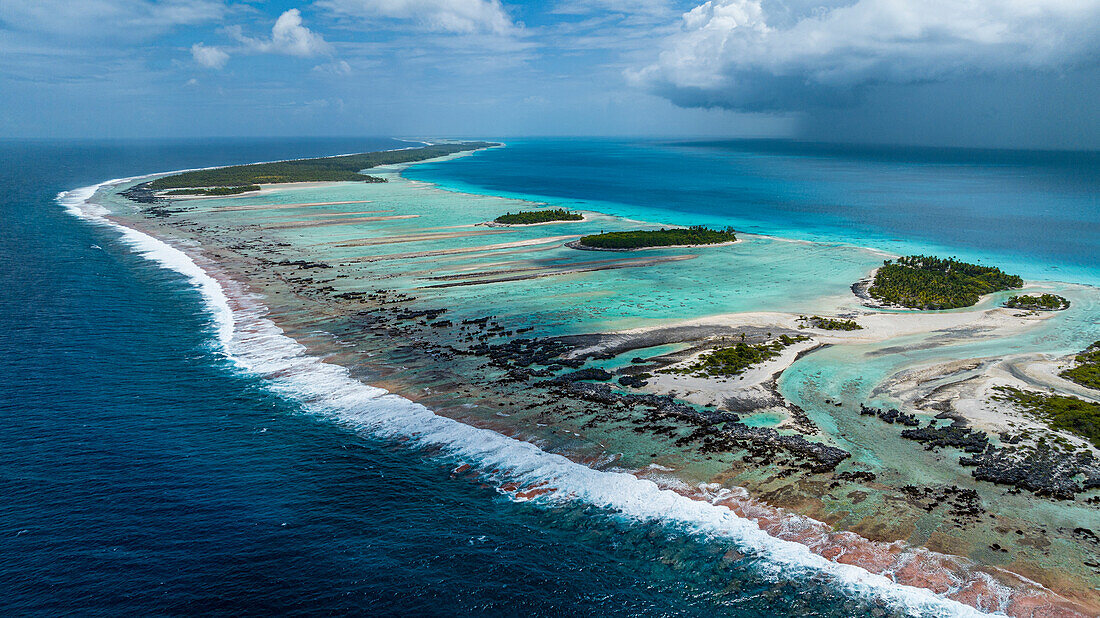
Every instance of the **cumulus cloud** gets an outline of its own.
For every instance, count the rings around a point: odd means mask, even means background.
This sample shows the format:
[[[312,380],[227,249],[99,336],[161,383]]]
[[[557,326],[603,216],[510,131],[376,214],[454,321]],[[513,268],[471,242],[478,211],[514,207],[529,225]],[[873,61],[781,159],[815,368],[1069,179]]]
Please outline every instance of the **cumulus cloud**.
[[[245,36],[238,25],[229,29],[230,34],[245,46],[249,50],[262,53],[274,53],[306,57],[329,53],[333,50],[322,36],[304,26],[300,11],[296,9],[291,9],[284,12],[277,20],[272,29],[272,33],[270,39],[258,39]]]
[[[858,0],[822,5],[801,0],[711,0],[682,15],[681,31],[669,37],[656,63],[627,73],[632,80],[682,106],[721,107],[746,111],[788,111],[849,104],[859,100],[863,88],[878,84],[919,84],[985,75],[1061,71],[1095,63],[1100,53],[1100,0]]]
[[[192,57],[200,65],[207,68],[221,69],[229,59],[231,54],[244,53],[268,53],[307,57],[332,53],[332,47],[323,37],[304,26],[301,14],[298,9],[290,9],[281,14],[274,24],[270,38],[257,38],[246,36],[240,26],[229,26],[225,30],[239,45],[227,47],[206,46],[203,42],[194,44],[191,48]]]
[[[191,48],[191,54],[195,61],[200,65],[207,68],[220,69],[225,65],[229,58],[229,54],[217,47],[205,45],[201,42],[194,44]]]
[[[515,30],[515,26],[498,0],[320,0],[317,5],[328,9],[337,14],[371,21],[382,19],[391,19],[408,21],[425,30],[437,32],[462,33],[486,33],[505,34]]]

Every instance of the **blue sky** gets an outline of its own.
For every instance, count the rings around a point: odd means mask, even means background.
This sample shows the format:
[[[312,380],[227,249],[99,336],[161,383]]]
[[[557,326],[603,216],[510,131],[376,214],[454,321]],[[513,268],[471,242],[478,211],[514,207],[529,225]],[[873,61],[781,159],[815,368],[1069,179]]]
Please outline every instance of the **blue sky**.
[[[967,145],[1100,148],[1100,119],[1095,102],[1100,94],[1100,0],[624,0],[0,0],[0,135],[15,137],[100,137],[250,135],[399,135],[416,136],[615,135],[770,136]]]

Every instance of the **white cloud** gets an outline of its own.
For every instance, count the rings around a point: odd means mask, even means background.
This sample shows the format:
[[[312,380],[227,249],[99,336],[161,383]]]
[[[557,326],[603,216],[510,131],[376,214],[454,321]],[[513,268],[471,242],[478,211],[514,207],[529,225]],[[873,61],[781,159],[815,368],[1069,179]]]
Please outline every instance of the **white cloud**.
[[[681,105],[722,107],[745,110],[794,110],[856,101],[862,88],[875,84],[910,84],[953,79],[985,74],[1059,70],[1096,62],[1100,48],[1100,0],[858,0],[822,6],[800,0],[710,0],[682,16],[681,32],[670,36],[657,62],[629,74],[633,80]]]
[[[280,15],[273,27],[271,39],[260,39],[244,36],[240,27],[236,26],[229,29],[230,34],[244,45],[249,50],[262,53],[274,53],[306,57],[332,52],[331,46],[318,34],[303,26],[301,14],[298,9],[290,9]]]
[[[552,12],[559,14],[570,14],[581,15],[600,12],[609,12],[633,15],[664,15],[672,11],[669,0],[559,0]]]
[[[87,39],[122,37],[128,39],[149,38],[178,26],[206,23],[222,18],[227,8],[221,0],[166,0],[158,2],[147,0],[6,0],[0,3],[0,21],[12,28],[29,32],[54,34]]]
[[[503,8],[499,0],[321,0],[316,4],[338,14],[370,21],[389,19],[409,21],[428,31],[458,33],[484,33],[507,34],[517,29]]]
[[[195,44],[191,48],[191,54],[195,61],[200,65],[207,68],[220,69],[225,65],[229,58],[229,54],[217,47],[213,46],[207,46],[200,42]]]
[[[281,14],[274,24],[270,38],[255,38],[244,35],[241,26],[229,26],[224,30],[241,45],[233,47],[207,46],[200,42],[191,47],[192,56],[197,63],[204,67],[218,69],[222,68],[230,58],[230,53],[271,53],[307,57],[332,53],[332,47],[323,37],[304,26],[300,11],[296,9],[290,9]]]
[[[338,61],[315,66],[312,70],[317,73],[321,73],[338,76],[350,75],[352,72],[352,68],[348,62],[343,60]]]

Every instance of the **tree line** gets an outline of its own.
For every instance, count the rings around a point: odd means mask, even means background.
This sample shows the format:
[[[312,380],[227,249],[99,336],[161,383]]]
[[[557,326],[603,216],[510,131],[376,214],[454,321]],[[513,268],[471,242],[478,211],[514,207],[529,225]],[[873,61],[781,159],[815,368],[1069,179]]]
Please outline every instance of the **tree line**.
[[[981,295],[1003,290],[1023,287],[1022,277],[1005,273],[998,268],[967,263],[950,258],[917,255],[888,260],[878,270],[868,292],[875,299],[910,308],[937,310],[971,306],[977,303]]]
[[[496,218],[494,222],[502,224],[522,225],[544,223],[554,221],[579,221],[585,219],[582,214],[558,208],[560,209],[529,211],[521,211],[517,213],[507,213]]]
[[[716,244],[736,241],[736,237],[732,228],[716,230],[703,226],[692,226],[688,228],[610,232],[582,237],[579,242],[584,246],[609,249],[626,249],[667,246]]]
[[[352,181],[373,182],[385,182],[385,179],[359,173],[363,170],[382,165],[408,163],[496,145],[488,142],[463,142],[450,144],[438,144],[417,148],[278,162],[241,165],[191,171],[159,178],[150,183],[150,189],[157,190],[203,187],[235,187],[248,185],[299,182]]]

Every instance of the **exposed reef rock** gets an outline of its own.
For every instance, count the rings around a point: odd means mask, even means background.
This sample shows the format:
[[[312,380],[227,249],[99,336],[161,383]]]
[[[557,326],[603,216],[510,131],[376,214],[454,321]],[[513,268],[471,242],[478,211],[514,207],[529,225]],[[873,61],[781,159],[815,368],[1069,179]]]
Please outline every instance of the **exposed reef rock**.
[[[956,486],[930,487],[919,487],[912,485],[907,485],[900,488],[901,493],[917,503],[921,508],[930,513],[941,507],[945,507],[948,515],[954,518],[957,524],[964,519],[973,520],[985,513],[981,500],[977,492],[971,489],[962,489]]]
[[[908,429],[901,432],[901,437],[925,444],[928,450],[943,447],[953,447],[958,448],[968,453],[981,453],[988,447],[988,436],[984,432],[971,430],[956,423],[943,427],[936,427],[931,420],[927,426],[914,429]]]
[[[606,405],[627,407],[642,406],[650,409],[652,418],[671,417],[697,425],[708,426],[739,421],[740,417],[736,414],[718,410],[699,410],[692,406],[678,402],[673,397],[648,394],[625,394],[612,391],[609,385],[574,382],[557,387],[557,392],[562,395],[571,396],[587,401]]]
[[[601,381],[607,381],[612,379],[613,375],[609,372],[603,369],[597,368],[585,368],[576,371],[565,373],[540,384],[545,385],[561,384],[588,380]]]
[[[971,474],[974,478],[999,484],[1009,485],[1032,492],[1040,496],[1047,496],[1058,499],[1072,500],[1077,493],[1100,486],[1100,466],[1091,453],[1063,453],[1043,444],[1031,449],[990,448],[975,457],[962,457],[958,463],[965,466],[977,466]],[[1076,480],[1077,475],[1082,475],[1083,481]]]
[[[560,339],[550,338],[538,339],[518,338],[499,344],[478,343],[470,347],[469,353],[489,358],[492,365],[500,367],[527,367],[535,364],[542,365],[556,364],[577,368],[583,366],[584,359],[561,359],[560,356],[575,348]]]
[[[643,387],[647,385],[648,381],[640,375],[623,375],[618,378],[618,384],[626,387],[637,388]],[[641,375],[647,375],[646,373]]]
[[[950,447],[959,449],[973,456],[959,458],[960,465],[976,468],[970,474],[977,480],[1012,486],[1018,490],[1026,490],[1039,496],[1070,500],[1074,499],[1077,493],[1100,486],[1100,462],[1089,452],[1069,453],[1055,449],[1043,443],[1033,446],[1021,445],[1021,436],[1001,435],[1003,447],[991,447],[987,433],[965,427],[964,422],[958,419],[946,426],[935,426],[935,420],[926,425],[901,431],[901,437],[924,444],[927,450]],[[898,423],[910,426],[917,425],[916,417],[893,409],[884,411],[861,404],[860,415],[875,416],[888,423]]]
[[[750,456],[756,459],[772,461],[780,451],[796,458],[795,464],[815,472],[829,472],[852,455],[842,449],[810,441],[799,435],[785,435],[772,428],[752,427],[739,422],[740,418],[737,414],[725,411],[700,409],[675,401],[671,396],[624,394],[615,392],[608,385],[579,382],[571,382],[556,386],[557,394],[569,396],[621,410],[641,407],[649,410],[645,420],[651,423],[671,418],[687,422],[698,427],[693,433],[680,439],[683,443],[701,441],[703,452],[729,451],[739,449],[748,451]]]
[[[440,316],[448,310],[444,309],[408,310],[408,309],[399,311],[394,317],[395,320],[402,321],[409,320],[424,319],[428,321],[435,321]]]
[[[866,416],[875,416],[890,424],[898,423],[906,426],[915,427],[919,425],[919,422],[915,416],[901,412],[893,408],[886,411],[876,408],[872,408],[865,405],[861,404],[860,414]]]
[[[756,457],[771,460],[776,449],[784,451],[801,459],[800,465],[814,472],[831,472],[843,461],[851,457],[850,453],[842,449],[810,441],[800,435],[783,435],[773,428],[759,427],[751,427],[741,423],[731,423],[704,439],[704,450],[716,450],[716,446],[722,445],[724,450],[730,450],[730,447],[738,447],[746,449]]]
[[[120,192],[121,195],[135,202],[143,204],[152,204],[163,203],[167,201],[163,198],[157,196],[155,191],[151,187],[151,181],[140,183]]]

